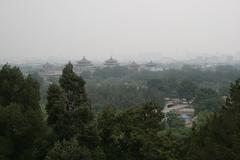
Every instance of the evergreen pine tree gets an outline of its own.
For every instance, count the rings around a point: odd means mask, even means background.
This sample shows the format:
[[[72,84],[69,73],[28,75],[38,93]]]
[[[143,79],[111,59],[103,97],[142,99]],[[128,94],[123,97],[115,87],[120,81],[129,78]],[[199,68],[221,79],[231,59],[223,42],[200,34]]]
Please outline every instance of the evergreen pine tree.
[[[13,160],[23,160],[27,159],[29,160],[34,159],[35,143],[40,140],[45,132],[46,127],[44,122],[43,122],[41,110],[39,104],[39,84],[35,81],[29,76],[25,79],[19,68],[8,65],[4,65],[0,71],[0,129],[0,158],[4,159]]]

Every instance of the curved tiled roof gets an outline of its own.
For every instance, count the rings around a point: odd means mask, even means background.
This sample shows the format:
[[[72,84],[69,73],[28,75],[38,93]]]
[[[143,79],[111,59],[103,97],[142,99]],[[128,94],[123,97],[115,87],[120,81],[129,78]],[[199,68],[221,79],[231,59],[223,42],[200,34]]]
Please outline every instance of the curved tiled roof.
[[[85,57],[85,55],[81,60],[77,62],[77,65],[83,66],[87,66],[92,65],[91,62],[92,61],[87,60]]]
[[[151,61],[145,65],[148,67],[153,67],[157,65]]]
[[[111,57],[111,58],[105,61],[105,65],[110,64],[118,64],[118,61],[114,59]]]
[[[139,65],[134,61],[128,66],[133,67],[138,67]]]

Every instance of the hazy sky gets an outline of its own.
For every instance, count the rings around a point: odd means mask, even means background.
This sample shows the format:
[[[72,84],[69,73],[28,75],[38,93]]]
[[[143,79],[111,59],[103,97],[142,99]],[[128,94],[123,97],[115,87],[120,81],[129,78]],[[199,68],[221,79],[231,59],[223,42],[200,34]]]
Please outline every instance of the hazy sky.
[[[90,59],[105,59],[111,56],[122,59],[127,58],[131,59],[147,57],[154,58],[159,55],[176,56],[211,53],[223,53],[228,54],[239,53],[240,49],[240,0],[0,0],[0,60],[3,61],[13,58],[21,60],[25,59],[34,58],[42,59],[48,57],[57,56],[63,58],[78,58],[84,55]]]

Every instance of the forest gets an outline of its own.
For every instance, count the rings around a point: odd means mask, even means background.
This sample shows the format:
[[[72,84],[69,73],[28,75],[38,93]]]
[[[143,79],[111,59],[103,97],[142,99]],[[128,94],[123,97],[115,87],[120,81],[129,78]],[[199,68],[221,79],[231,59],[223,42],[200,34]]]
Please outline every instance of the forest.
[[[61,77],[50,77],[46,83],[36,72],[27,75],[23,74],[19,67],[7,65],[3,65],[0,70],[0,160],[214,160],[237,160],[240,156],[240,82],[240,71],[237,67],[229,66],[216,66],[212,71],[185,65],[180,69],[171,69],[154,72],[147,71],[139,72],[122,67],[106,68],[98,69],[93,73],[85,71],[80,76],[74,72],[73,66],[70,62],[63,68]],[[181,118],[172,113],[168,114],[167,121],[163,111],[165,103],[164,98],[176,98],[176,97],[185,99],[192,102],[197,119],[191,128],[185,127]]]
[[[184,98],[191,99],[197,95],[204,94],[208,95],[208,92],[213,95],[208,98],[213,98],[212,102],[218,102],[214,99],[221,99],[222,96],[228,96],[230,84],[232,82],[240,77],[240,71],[239,66],[221,65],[209,69],[205,69],[191,65],[184,65],[179,69],[168,69],[161,71],[154,72],[148,71],[140,71],[129,69],[124,66],[118,66],[110,68],[98,68],[93,73],[89,71],[85,71],[81,73],[81,77],[86,81],[86,91],[89,98],[94,109],[101,110],[104,106],[108,106],[110,105],[117,109],[123,109],[149,101],[164,105],[163,98]],[[40,77],[36,69],[30,69],[26,70],[24,67],[25,72],[29,74],[40,83],[41,103],[45,107],[47,100],[47,91],[49,83],[58,83],[59,77],[53,76],[49,76],[45,82],[42,77]],[[213,106],[213,108],[205,108],[214,111],[219,103],[211,105]],[[201,101],[198,106],[204,108],[203,103],[206,104],[206,101]]]

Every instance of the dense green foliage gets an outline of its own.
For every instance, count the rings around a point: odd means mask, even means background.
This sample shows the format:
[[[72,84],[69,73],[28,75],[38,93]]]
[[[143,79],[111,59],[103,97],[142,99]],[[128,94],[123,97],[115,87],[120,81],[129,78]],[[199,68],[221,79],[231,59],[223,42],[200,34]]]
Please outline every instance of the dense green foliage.
[[[151,103],[147,103],[140,107],[131,108],[126,111],[120,113],[116,113],[113,108],[107,107],[101,114],[98,119],[98,127],[100,136],[102,140],[101,144],[105,153],[107,160],[114,160],[112,159],[120,160],[129,159],[133,160],[142,159],[157,159],[162,154],[154,150],[158,144],[158,132],[164,128],[164,124],[162,120],[163,116],[161,109],[158,105]]]
[[[73,154],[72,152],[76,153],[79,152],[74,159],[90,159],[94,158],[97,153],[102,151],[97,151],[99,141],[94,121],[93,120],[94,116],[89,102],[86,95],[84,86],[86,82],[80,77],[73,72],[73,67],[71,63],[68,63],[63,70],[63,73],[59,80],[60,86],[53,84],[49,86],[48,93],[48,102],[46,108],[48,116],[47,120],[48,124],[53,130],[53,132],[57,138],[53,148],[47,155],[48,159],[65,159]],[[59,155],[61,152],[67,152],[62,155]],[[73,150],[69,150],[72,146]],[[90,152],[87,154],[86,152]]]
[[[224,101],[222,97],[215,91],[211,89],[207,88],[200,88],[196,94],[196,96],[194,102],[195,110],[196,108],[196,113],[198,113],[202,111],[214,112],[219,111],[224,103]]]
[[[180,69],[165,69],[167,70],[153,72],[149,71],[143,71],[139,72],[135,70],[132,70],[125,67],[101,68],[96,70],[92,73],[86,71],[81,74],[87,82],[86,90],[94,108],[100,110],[102,106],[112,105],[113,107],[120,108],[127,108],[130,106],[138,105],[150,101],[163,105],[163,98],[169,97],[172,98],[181,97],[190,100],[197,95],[199,89],[203,88],[210,89],[217,93],[217,97],[209,101],[212,101],[209,106],[214,103],[213,101],[217,100],[219,102],[214,105],[219,105],[220,103],[221,96],[227,96],[230,83],[240,77],[240,70],[230,66],[219,66],[206,70],[202,68],[196,68],[193,66],[185,65]],[[217,111],[219,108],[215,106],[211,111]],[[208,102],[204,102],[199,108],[202,108]]]
[[[58,83],[53,83],[48,86],[46,98],[46,116],[42,113],[39,105],[40,97],[40,86],[45,83],[37,74],[24,77],[19,68],[4,65],[0,71],[0,160],[7,160],[132,160],[226,160],[237,160],[240,156],[240,79],[232,84],[230,90],[230,95],[225,105],[221,96],[228,94],[224,91],[228,83],[239,74],[239,70],[229,67],[218,67],[213,71],[203,71],[186,65],[180,70],[167,70],[156,72],[139,72],[122,67],[100,69],[93,73],[84,73],[88,85],[85,90],[85,82],[82,77],[74,73],[72,64],[68,63],[64,68]],[[198,118],[193,128],[185,128],[183,120],[171,111],[166,116],[162,113],[164,97],[181,97],[193,102]],[[97,113],[93,111],[92,104],[103,109]]]
[[[12,68],[8,65],[4,65],[0,71],[0,129],[0,159],[13,160],[22,160],[29,159],[29,160],[34,158],[35,145],[41,138],[44,134],[46,127],[44,122],[42,116],[39,104],[40,95],[39,94],[39,87],[38,83],[29,76],[25,79],[21,72],[16,66]]]
[[[86,91],[93,108],[100,112],[104,105],[105,106],[111,105],[116,108],[121,109],[125,109],[131,106],[138,105],[151,101],[159,104],[164,105],[163,98],[167,97],[172,98],[181,97],[189,100],[198,93],[198,89],[204,88],[213,90],[213,91],[217,92],[218,97],[208,100],[213,101],[218,100],[219,103],[215,104],[219,106],[221,96],[227,96],[230,83],[240,77],[240,71],[238,66],[218,66],[206,69],[200,67],[185,65],[181,68],[175,69],[165,69],[167,70],[153,72],[144,70],[140,72],[136,70],[129,69],[126,67],[120,66],[109,68],[98,68],[93,72],[85,71],[81,73],[81,77],[83,77],[86,82]],[[41,79],[33,72],[34,78],[40,81],[41,87],[40,89],[41,93],[41,101],[44,106],[47,99],[47,87],[49,83],[58,82],[58,77],[48,76],[46,81],[43,84]],[[212,112],[220,109],[215,106]],[[202,108],[201,103],[199,108]],[[207,101],[202,104],[205,105]]]
[[[239,159],[240,155],[240,109],[240,80],[238,80],[233,84],[231,85],[230,96],[226,104],[222,110],[218,113],[216,113],[207,121],[206,125],[202,126],[199,131],[195,132],[192,138],[191,146],[188,154],[187,159],[192,160],[210,160],[214,159],[217,160],[235,160]]]

